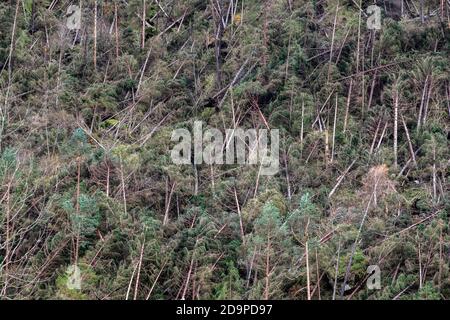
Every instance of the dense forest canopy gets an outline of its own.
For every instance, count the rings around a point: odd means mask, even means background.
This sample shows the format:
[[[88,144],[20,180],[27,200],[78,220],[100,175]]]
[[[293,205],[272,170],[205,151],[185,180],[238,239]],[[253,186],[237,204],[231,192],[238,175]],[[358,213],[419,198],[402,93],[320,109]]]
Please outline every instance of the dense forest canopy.
[[[450,1],[444,0],[87,0],[1,0],[0,11],[0,298],[5,299],[450,299],[449,163],[450,115]],[[279,129],[279,171],[274,175],[261,175],[259,165],[174,163],[171,158],[173,129],[192,129],[195,121],[202,121],[204,128]],[[381,27],[370,27],[374,12],[365,10],[375,4],[381,12]],[[372,276],[368,269],[378,273],[381,283],[369,287]]]

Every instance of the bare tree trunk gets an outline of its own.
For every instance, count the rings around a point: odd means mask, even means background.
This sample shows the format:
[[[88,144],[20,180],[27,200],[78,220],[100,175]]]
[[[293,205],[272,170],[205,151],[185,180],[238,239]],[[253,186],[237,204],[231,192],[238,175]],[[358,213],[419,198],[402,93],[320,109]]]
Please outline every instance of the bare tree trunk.
[[[194,259],[194,255],[195,245],[192,254],[190,265],[188,272],[188,273],[184,288],[181,298],[181,300],[185,300],[186,293],[189,285],[190,280],[193,267]]]
[[[420,0],[420,9],[421,23],[424,24],[424,0]]]
[[[124,210],[124,214],[127,215],[127,202],[126,195],[125,182],[123,168],[123,163],[121,155],[119,158],[120,165],[121,183],[123,199]]]
[[[222,40],[224,31],[223,12],[223,0],[217,0],[217,7],[213,0],[211,0],[211,6],[212,14],[215,19],[215,50],[216,72],[216,85],[217,89],[221,89],[222,85],[222,59],[221,55],[222,47]]]
[[[138,263],[137,262],[133,270],[129,283],[126,295],[125,300],[128,300],[130,291],[131,291],[132,281],[133,283],[134,276],[138,267]]]
[[[433,202],[436,203],[437,197],[437,189],[436,180],[437,182],[436,175],[436,143],[437,142],[433,141]]]
[[[417,127],[416,127],[418,131],[420,129],[422,122],[423,110],[425,103],[427,88],[428,87],[429,75],[426,76],[426,77],[424,86],[422,91],[421,102],[418,115]]]
[[[106,185],[106,196],[109,197],[110,181],[110,166],[108,162],[106,161],[107,168]]]
[[[335,148],[335,144],[336,126],[337,118],[338,100],[338,95],[336,94],[335,108],[334,117],[333,127],[332,140],[332,145],[331,158],[331,162],[333,162],[334,158]]]
[[[356,161],[356,158],[346,169],[342,174],[337,180],[337,182],[333,189],[330,192],[328,196],[328,198],[332,198],[331,197],[335,192],[339,186],[342,182],[346,175],[349,171]]]
[[[356,73],[359,73],[360,59],[360,53],[361,35],[361,28],[362,14],[362,10],[359,10],[358,30],[357,42],[357,46],[356,65]],[[359,5],[360,9],[362,5],[362,0],[360,0]]]
[[[146,297],[146,300],[150,300],[149,299],[159,278],[163,271],[166,264],[167,264],[167,260],[166,260],[161,268],[152,285],[149,291],[149,292]]]
[[[13,61],[13,57],[15,45],[15,36],[17,25],[17,20],[19,9],[20,0],[16,0],[16,5],[13,25],[11,35],[11,40],[8,61],[8,85],[6,90],[4,108],[0,109],[1,118],[0,135],[0,150],[3,139],[3,134],[5,127],[6,120],[8,116],[9,95],[11,88],[12,79]]]
[[[143,5],[142,20],[142,24],[141,41],[141,48],[144,49],[145,47],[145,32],[146,14],[146,0],[143,0]]]
[[[350,81],[350,84],[347,99],[346,108],[344,120],[343,133],[347,132],[346,131],[348,120],[349,108],[351,100],[352,87],[353,83],[353,79],[351,77]]]
[[[373,76],[372,83],[371,81],[371,86],[367,108],[369,110],[371,106],[372,103],[374,90],[377,76],[378,70],[376,70]]]
[[[379,149],[384,138],[385,133],[388,125],[388,122],[386,122],[381,134],[381,135],[376,148],[377,150]]]
[[[250,263],[250,264],[247,268],[247,275],[246,288],[248,288],[250,284],[251,273],[252,273],[254,261],[257,254],[257,249],[256,245],[255,245],[252,256]],[[259,252],[259,249],[258,250]]]
[[[97,9],[98,3],[97,5],[97,0],[95,0],[94,5],[94,43],[93,56],[94,70],[98,69],[97,68]]]
[[[80,212],[80,207],[79,203],[80,193],[80,188],[81,166],[81,160],[79,156],[77,159],[77,177],[76,198],[76,214],[77,216],[75,221],[80,221],[80,217],[79,218]],[[75,238],[76,236],[75,243],[75,251],[74,264],[77,265],[78,261],[79,250],[80,236],[81,222],[79,222],[76,228],[75,233],[76,231]]]
[[[267,242],[266,255],[266,259],[265,274],[266,272],[265,280],[264,299],[267,300],[269,300],[270,287],[270,272],[271,274],[270,267],[270,254],[271,246],[270,233],[268,233],[267,238],[268,244]]]
[[[423,279],[422,280],[423,275],[422,270],[422,264],[421,259],[422,261],[421,250],[421,244],[419,241],[418,246],[418,253],[419,271],[419,288],[422,289]]]
[[[319,271],[319,261],[317,247],[315,249],[316,268],[317,289],[318,293],[318,300],[321,300],[320,287],[320,281],[321,277]]]
[[[338,249],[336,261],[335,273],[335,277],[334,281],[333,290],[332,300],[335,300],[336,295],[337,281],[339,266],[340,253],[341,245],[341,240],[339,239],[338,245]]]
[[[119,57],[119,43],[118,26],[118,10],[117,3],[115,3],[115,21],[114,25],[115,29],[115,43],[116,59],[120,58]]]
[[[403,125],[405,130],[405,132],[407,139],[410,152],[412,161],[413,161],[415,165],[417,165],[416,158],[415,160],[415,155],[412,144],[409,133],[406,123],[403,117],[404,116],[401,116]]]
[[[285,77],[285,83],[286,83],[288,79],[289,69],[290,54],[291,48],[291,38],[292,36],[290,32],[288,42],[287,56],[286,60]],[[292,100],[292,93],[291,95],[291,102]]]
[[[309,238],[309,228],[310,218],[308,218],[305,229],[304,235],[305,241],[304,239],[305,247],[305,253],[304,255],[306,259],[306,269],[307,287],[307,300],[311,300],[311,296],[310,279],[309,260],[309,248],[308,244]]]
[[[339,0],[337,3],[335,15],[334,20],[332,35],[331,45],[329,63],[328,67],[327,84],[330,80],[331,66],[333,55],[334,43],[335,39],[335,35],[337,20],[338,13],[339,7]]]
[[[303,144],[304,128],[304,98],[302,99],[301,114],[301,125],[300,136],[300,140],[301,144]],[[450,93],[449,94],[450,96]]]
[[[428,86],[427,97],[424,106],[424,110],[422,120],[422,125],[424,125],[426,124],[426,120],[428,115],[428,111],[429,103],[432,91],[433,85],[433,80],[432,76],[430,76],[429,87]]]
[[[11,258],[11,254],[12,230],[11,216],[10,197],[10,191],[13,180],[13,176],[8,184],[5,196],[6,198],[5,223],[5,255],[2,262],[1,266],[3,267],[3,273],[0,267],[0,272],[4,277],[4,285],[0,296],[5,296],[7,289],[9,281],[9,266]]]
[[[305,243],[306,263],[307,283],[307,300],[311,300],[310,280],[309,260],[309,253],[308,242],[308,238],[307,241]]]
[[[373,139],[370,150],[369,149],[369,154],[372,154],[375,146],[376,140],[376,139],[378,136],[378,132],[380,128],[381,120],[382,119],[380,119],[377,124],[377,126]]]
[[[284,152],[284,156],[285,170],[287,189],[287,193],[289,201],[291,201],[292,196],[290,180],[289,172],[288,159],[288,152],[285,148]]]
[[[145,243],[145,235],[144,238],[141,248],[140,252],[140,256],[138,266],[136,279],[135,286],[134,296],[134,300],[137,300],[137,297],[139,285],[140,275],[142,264],[143,257],[144,253]]]
[[[241,236],[243,243],[244,244],[245,244],[245,240],[244,233],[243,223],[240,206],[237,194],[236,188],[234,186],[234,193],[237,209],[239,217],[240,229]]]
[[[170,209],[171,201],[176,183],[177,182],[172,183],[172,185],[170,191],[170,193],[168,189],[168,178],[166,181],[166,199],[165,212],[163,221],[163,225],[167,225],[167,224],[169,221],[169,213]]]
[[[398,164],[398,114],[399,100],[398,85],[396,82],[394,90],[394,167],[397,168]]]
[[[265,67],[267,65],[268,45],[268,7],[267,2],[271,0],[267,0],[265,3],[264,13],[263,30],[263,39],[264,51],[262,55],[262,65]]]
[[[11,36],[11,42],[9,55],[8,64],[8,73],[9,85],[11,82],[12,77],[13,59],[13,54],[15,46],[15,36],[17,25],[17,20],[19,9],[20,0],[16,0],[16,5],[14,19],[13,26]]]
[[[443,227],[441,223],[440,225],[439,246],[439,262],[438,281],[438,285],[440,290],[442,286],[442,276],[443,268],[442,264],[443,260]]]

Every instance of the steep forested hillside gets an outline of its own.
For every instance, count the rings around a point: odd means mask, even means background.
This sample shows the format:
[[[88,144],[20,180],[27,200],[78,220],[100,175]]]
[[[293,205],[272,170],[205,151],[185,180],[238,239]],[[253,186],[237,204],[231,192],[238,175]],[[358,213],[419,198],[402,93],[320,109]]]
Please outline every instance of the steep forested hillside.
[[[450,299],[449,163],[450,115],[450,2],[446,0],[99,0],[1,0],[0,11],[0,298],[7,299]],[[203,128],[279,129],[279,171],[273,176],[260,174],[260,165],[176,164],[171,159],[173,129],[193,129],[194,121],[203,121]],[[372,14],[366,9],[375,3],[381,10],[381,29],[371,28]],[[380,272],[380,288],[368,270]]]

